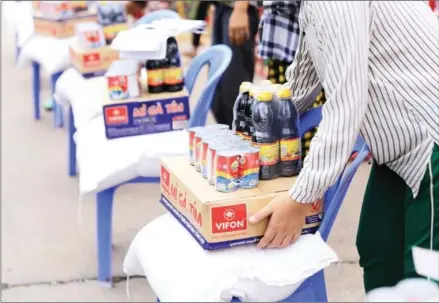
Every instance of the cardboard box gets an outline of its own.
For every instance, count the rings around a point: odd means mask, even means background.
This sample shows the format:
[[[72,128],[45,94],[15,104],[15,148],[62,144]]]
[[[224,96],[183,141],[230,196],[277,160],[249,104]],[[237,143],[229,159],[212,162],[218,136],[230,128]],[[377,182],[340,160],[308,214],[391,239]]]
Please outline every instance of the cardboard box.
[[[267,220],[254,225],[248,223],[248,218],[253,214],[268,204],[277,194],[289,190],[296,178],[279,178],[268,181],[260,181],[257,187],[253,189],[240,189],[231,193],[220,193],[212,186],[190,165],[186,155],[185,156],[163,157],[161,163],[161,202],[192,235],[204,249],[209,250],[221,249],[241,245],[249,244],[258,242],[266,230]],[[318,228],[323,218],[323,204],[319,202],[310,205],[310,212],[302,233],[314,233]]]
[[[34,20],[35,34],[39,35],[56,37],[57,38],[66,38],[71,37],[75,35],[75,28],[76,24],[84,22],[97,22],[97,15],[90,13],[81,13],[70,18],[56,19],[49,19],[34,13]]]
[[[179,92],[170,93],[150,94],[145,93],[137,98],[116,101],[108,100],[103,106],[106,135],[108,139],[112,139],[124,137],[178,130],[184,129],[187,127],[190,116],[189,101],[189,96],[187,90],[185,89]]]
[[[72,64],[81,74],[86,75],[104,75],[112,63],[114,61],[119,60],[119,51],[115,50],[108,46],[106,46],[99,48],[87,50],[81,49],[79,46],[79,42],[75,39],[72,43],[69,48],[70,60]]]

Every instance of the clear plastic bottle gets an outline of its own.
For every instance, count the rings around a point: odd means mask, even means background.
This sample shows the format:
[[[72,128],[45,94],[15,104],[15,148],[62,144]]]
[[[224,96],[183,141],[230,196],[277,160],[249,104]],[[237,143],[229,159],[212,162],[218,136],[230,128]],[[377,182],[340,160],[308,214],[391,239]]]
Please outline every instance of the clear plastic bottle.
[[[259,178],[262,180],[268,180],[273,179],[279,176],[279,140],[278,133],[275,126],[276,112],[273,101],[273,94],[270,90],[262,89],[255,94],[255,100],[252,106],[252,117],[254,128],[254,132],[252,136],[252,144],[255,146],[260,148],[260,165]]]

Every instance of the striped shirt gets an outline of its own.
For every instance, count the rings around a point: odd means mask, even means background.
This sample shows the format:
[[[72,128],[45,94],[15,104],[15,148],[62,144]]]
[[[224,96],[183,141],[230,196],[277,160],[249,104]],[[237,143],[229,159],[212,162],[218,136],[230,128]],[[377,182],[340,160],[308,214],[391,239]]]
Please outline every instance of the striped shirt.
[[[310,151],[304,162],[304,166],[289,194],[294,200],[304,203],[313,202],[322,196],[341,174],[349,158],[358,133],[364,137],[377,163],[386,165],[403,178],[416,197],[431,155],[434,142],[439,145],[439,24],[438,19],[425,2],[373,1],[306,1],[302,3],[299,19],[300,27],[304,34],[299,53],[287,72],[288,83],[294,94],[293,100],[301,113],[311,108],[316,92],[323,87],[328,99],[322,110],[323,117],[317,133],[312,141]]]

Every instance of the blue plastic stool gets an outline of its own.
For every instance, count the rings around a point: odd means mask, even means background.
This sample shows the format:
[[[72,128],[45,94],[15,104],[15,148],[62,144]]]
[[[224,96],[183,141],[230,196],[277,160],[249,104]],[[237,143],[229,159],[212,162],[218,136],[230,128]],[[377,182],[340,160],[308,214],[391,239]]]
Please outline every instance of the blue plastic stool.
[[[40,92],[41,88],[40,81],[41,74],[40,73],[40,64],[37,62],[33,61],[32,63],[33,75],[33,92],[34,114],[34,118],[35,120],[39,120],[41,119],[40,108]],[[58,79],[61,75],[62,71],[54,73],[50,76],[51,92],[52,97],[55,91],[55,86]],[[54,125],[56,128],[56,116],[54,113]],[[56,106],[54,106],[54,112],[56,112]]]
[[[189,127],[200,126],[205,125],[216,87],[224,72],[230,63],[232,54],[230,48],[225,45],[215,45],[194,58],[185,75],[185,79],[186,87],[191,95],[196,79],[202,66],[209,65],[208,81],[199,98],[189,122]],[[98,280],[103,286],[112,287],[112,253],[111,249],[112,239],[112,209],[114,197],[116,189],[122,185],[130,183],[160,183],[160,177],[153,177],[147,178],[141,177],[107,189],[97,193],[96,199],[97,203],[97,222]],[[69,169],[73,167],[72,159],[77,156],[76,155],[69,155]],[[69,131],[75,131],[70,126]]]

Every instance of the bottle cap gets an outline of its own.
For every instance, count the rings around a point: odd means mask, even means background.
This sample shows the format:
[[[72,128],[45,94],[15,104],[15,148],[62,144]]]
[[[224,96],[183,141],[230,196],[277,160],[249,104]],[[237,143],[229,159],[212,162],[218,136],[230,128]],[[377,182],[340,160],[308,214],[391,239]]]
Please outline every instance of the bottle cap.
[[[260,81],[259,85],[263,86],[267,86],[267,85],[269,86],[274,84],[269,80],[263,80],[261,81]]]
[[[256,92],[260,89],[259,86],[253,85],[252,85],[250,89],[249,94],[252,98],[253,97],[258,93]]]
[[[289,88],[284,87],[280,87],[279,90],[276,90],[277,95],[279,98],[286,99],[291,98],[292,94]]]
[[[249,92],[251,90],[252,84],[251,82],[242,82],[240,86],[239,91],[240,93]]]
[[[259,91],[256,96],[257,101],[266,102],[272,101],[273,96],[272,92],[265,90],[261,91]]]
[[[273,84],[272,87],[275,92],[277,92],[284,87],[280,84]]]

